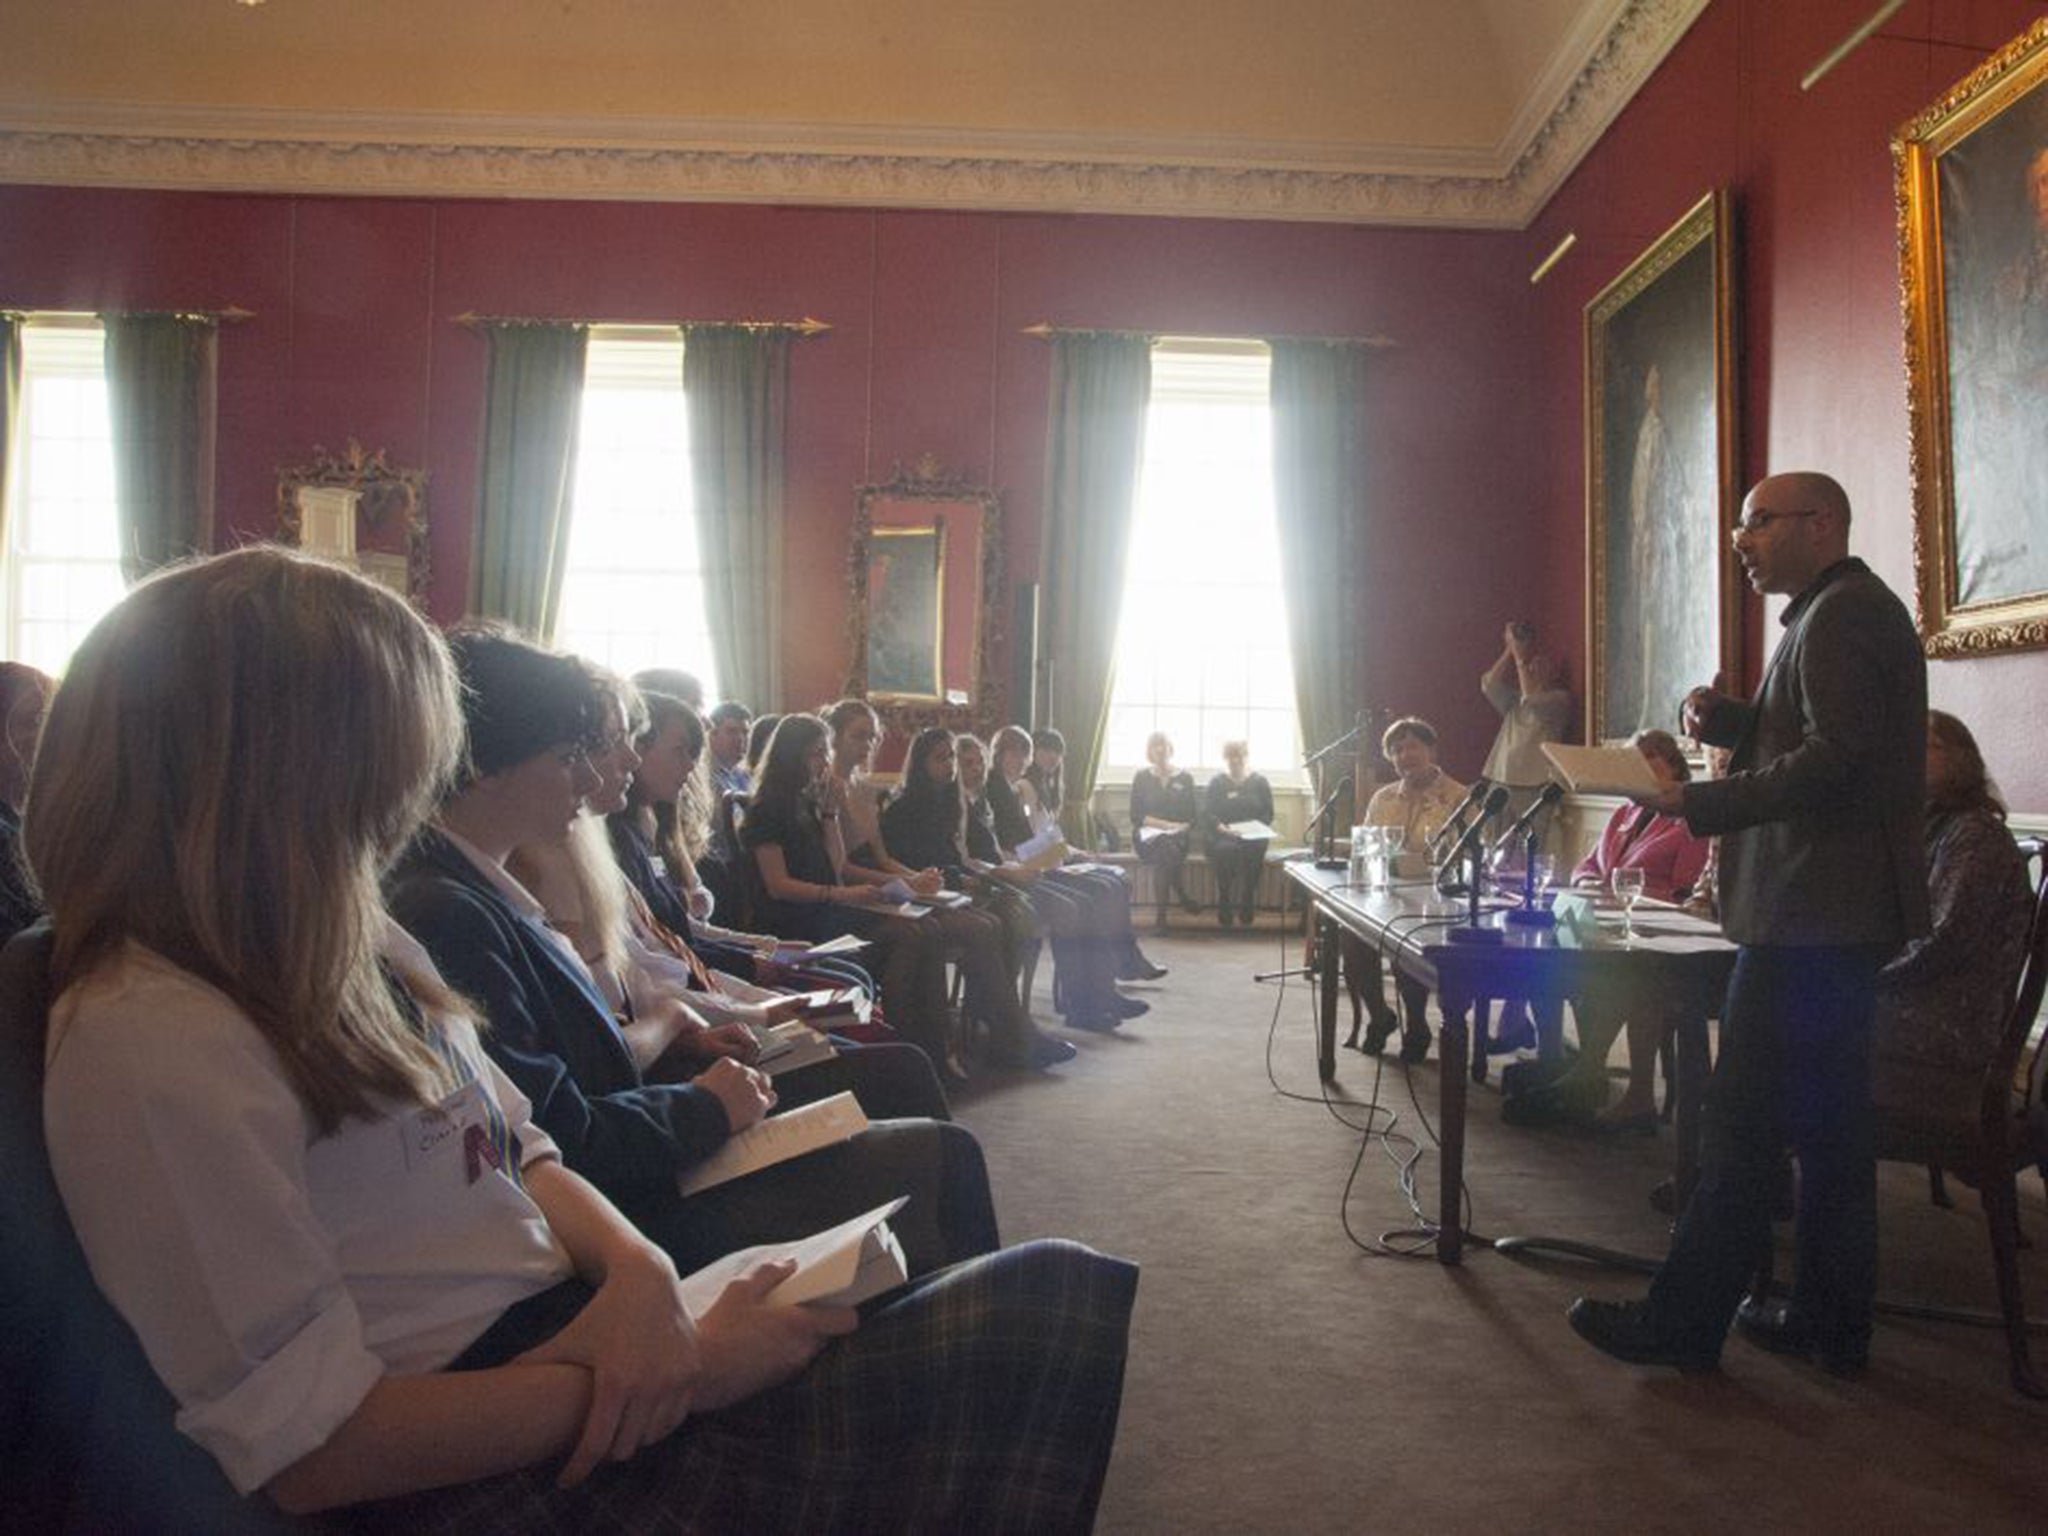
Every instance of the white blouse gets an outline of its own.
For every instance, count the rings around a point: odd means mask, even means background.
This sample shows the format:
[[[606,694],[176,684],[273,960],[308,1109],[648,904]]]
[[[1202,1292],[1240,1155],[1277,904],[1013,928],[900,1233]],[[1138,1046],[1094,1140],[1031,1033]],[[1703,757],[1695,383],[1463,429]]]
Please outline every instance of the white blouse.
[[[464,1084],[435,1108],[393,1105],[388,1114],[321,1136],[263,1036],[229,997],[154,953],[134,944],[59,997],[52,1013],[45,1094],[46,1132],[55,1178],[97,1284],[137,1333],[152,1365],[179,1403],[177,1426],[215,1456],[239,1491],[255,1490],[330,1438],[384,1374],[418,1374],[446,1366],[511,1305],[570,1276],[573,1267],[514,1170],[559,1156],[520,1094],[485,1058],[466,1020],[437,1019],[443,1053]],[[423,951],[394,928],[388,949],[405,969],[432,974]]]

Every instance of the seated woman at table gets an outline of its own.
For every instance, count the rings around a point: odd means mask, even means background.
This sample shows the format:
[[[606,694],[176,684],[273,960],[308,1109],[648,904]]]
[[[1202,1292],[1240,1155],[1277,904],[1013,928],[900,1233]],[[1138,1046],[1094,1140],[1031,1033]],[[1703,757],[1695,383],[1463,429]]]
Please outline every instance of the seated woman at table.
[[[1426,843],[1448,821],[1466,795],[1466,789],[1436,764],[1437,732],[1426,720],[1412,716],[1394,720],[1382,735],[1382,753],[1398,778],[1377,790],[1367,804],[1364,825],[1402,830],[1402,859],[1411,865]],[[1377,950],[1349,934],[1343,940],[1342,957],[1353,1010],[1352,1032],[1346,1044],[1376,1056],[1402,1021],[1384,1003],[1384,968]],[[1401,1058],[1412,1063],[1423,1059],[1428,1051],[1427,989],[1407,978],[1397,978],[1397,993],[1407,1019]],[[1361,1012],[1370,1017],[1363,1044],[1359,1043]]]
[[[1629,1073],[1624,1095],[1612,1105],[1603,1107],[1606,1094],[1606,1060],[1624,1020],[1594,998],[1580,997],[1572,1002],[1581,1045],[1576,1067],[1553,1085],[1563,1109],[1589,1104],[1596,1107],[1595,1122],[1606,1128],[1655,1131],[1655,1068],[1658,1047],[1671,1029],[1671,1017],[1656,1008],[1639,1009],[1627,1020]],[[1640,869],[1644,876],[1643,896],[1656,902],[1685,903],[1702,875],[1709,853],[1709,841],[1690,832],[1683,819],[1629,803],[1614,810],[1596,846],[1571,873],[1575,887],[1607,889],[1616,868]],[[1638,732],[1632,741],[1661,784],[1689,780],[1692,771],[1683,752],[1669,732],[1654,729]]]
[[[1222,744],[1225,771],[1214,776],[1208,784],[1203,807],[1203,821],[1208,830],[1208,856],[1217,886],[1217,918],[1220,926],[1231,927],[1233,913],[1244,926],[1250,926],[1269,839],[1240,837],[1227,830],[1231,825],[1254,822],[1270,826],[1274,812],[1272,791],[1264,775],[1248,771],[1248,744],[1240,740]]]
[[[1200,904],[1186,890],[1182,871],[1190,849],[1191,831],[1200,814],[1200,800],[1191,775],[1173,766],[1173,743],[1164,732],[1153,732],[1146,742],[1147,765],[1134,776],[1129,801],[1134,844],[1141,860],[1153,870],[1157,928],[1165,929],[1168,900],[1177,895],[1185,911],[1200,912]]]
[[[2022,967],[2031,905],[2025,865],[2005,821],[2006,814],[1970,730],[1952,714],[1930,710],[1928,726],[1925,842],[1928,856],[1932,922],[1929,934],[1912,941],[1880,971],[1873,1048],[1874,1082],[1878,1102],[1952,1108],[1959,1114],[1973,1114],[1986,1068],[1997,1048]]]

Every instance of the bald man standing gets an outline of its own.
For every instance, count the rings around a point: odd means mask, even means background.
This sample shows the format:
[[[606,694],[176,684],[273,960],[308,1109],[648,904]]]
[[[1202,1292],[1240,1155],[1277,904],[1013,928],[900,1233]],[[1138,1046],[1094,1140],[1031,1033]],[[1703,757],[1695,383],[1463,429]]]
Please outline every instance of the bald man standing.
[[[1576,1301],[1569,1320],[1587,1341],[1624,1361],[1706,1371],[1716,1364],[1732,1316],[1743,1335],[1776,1352],[1815,1356],[1831,1373],[1854,1374],[1867,1362],[1876,1271],[1875,1158],[1869,1058],[1875,979],[1881,964],[1908,939],[1928,931],[1928,903],[1921,824],[1925,763],[1926,672],[1917,630],[1902,603],[1849,549],[1850,505],[1841,486],[1821,473],[1772,475],[1750,491],[1732,538],[1754,590],[1791,596],[1780,641],[1754,698],[1746,703],[1702,687],[1684,701],[1685,730],[1733,753],[1728,777],[1675,785],[1642,802],[1683,817],[1696,835],[1720,834],[1723,929],[1740,946],[1722,1012],[1720,1055],[1707,1091],[1700,1181],[1644,1302]],[[1785,1145],[1800,1162],[1796,1271],[1790,1301],[1781,1307],[1742,1295],[1770,1241],[1770,1208]]]

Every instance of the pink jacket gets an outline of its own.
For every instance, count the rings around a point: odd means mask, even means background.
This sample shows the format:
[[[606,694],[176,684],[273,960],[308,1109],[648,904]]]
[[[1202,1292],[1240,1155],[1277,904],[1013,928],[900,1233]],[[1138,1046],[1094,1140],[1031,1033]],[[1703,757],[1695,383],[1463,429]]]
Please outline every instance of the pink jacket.
[[[1593,881],[1605,887],[1610,872],[1617,867],[1642,868],[1645,876],[1644,895],[1653,900],[1682,901],[1699,879],[1709,849],[1709,840],[1691,834],[1682,818],[1663,815],[1640,806],[1626,805],[1616,810],[1603,830],[1598,846],[1573,870],[1572,882]]]

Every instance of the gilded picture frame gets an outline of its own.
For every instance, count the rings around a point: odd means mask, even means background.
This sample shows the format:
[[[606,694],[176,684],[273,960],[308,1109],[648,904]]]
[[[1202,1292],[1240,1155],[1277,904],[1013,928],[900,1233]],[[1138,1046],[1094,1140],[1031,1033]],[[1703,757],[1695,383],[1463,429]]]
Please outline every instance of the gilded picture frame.
[[[392,466],[383,450],[367,451],[352,438],[338,455],[316,446],[311,463],[279,469],[277,500],[278,541],[335,558],[400,593],[424,612],[429,594],[431,567],[425,472]]]
[[[1677,733],[1679,704],[1687,690],[1737,666],[1739,593],[1729,537],[1738,502],[1732,201],[1722,188],[1705,195],[1585,306],[1585,376],[1587,741],[1613,743],[1652,726]]]
[[[870,699],[890,730],[907,733],[933,725],[985,733],[1003,723],[1004,698],[997,671],[1003,632],[1004,563],[1001,506],[997,492],[946,472],[927,455],[906,471],[899,465],[888,482],[859,486],[848,559],[848,695]]]
[[[2048,646],[2048,20],[2043,20],[1994,54],[1893,136],[1908,414],[1917,617],[1928,656],[1949,659]]]

